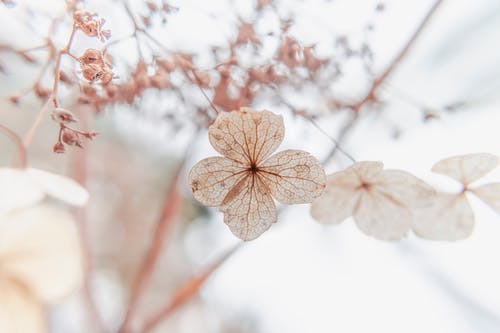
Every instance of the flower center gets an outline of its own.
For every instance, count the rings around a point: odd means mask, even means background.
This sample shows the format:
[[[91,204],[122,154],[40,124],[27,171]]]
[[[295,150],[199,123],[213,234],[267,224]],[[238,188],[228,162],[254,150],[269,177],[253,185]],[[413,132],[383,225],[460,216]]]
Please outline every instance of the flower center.
[[[251,163],[251,164],[248,170],[252,173],[254,173],[254,174],[258,172],[259,170],[258,165],[257,167],[256,163]]]

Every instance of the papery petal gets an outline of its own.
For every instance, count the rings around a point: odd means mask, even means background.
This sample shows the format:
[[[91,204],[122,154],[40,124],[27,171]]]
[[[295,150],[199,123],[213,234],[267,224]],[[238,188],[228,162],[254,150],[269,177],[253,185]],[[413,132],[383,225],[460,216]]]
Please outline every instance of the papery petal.
[[[438,173],[446,175],[455,179],[465,185],[467,185],[482,177],[495,168],[498,164],[498,157],[494,155],[485,153],[478,153],[476,154],[461,155],[442,160],[438,162],[433,166],[432,171]]]
[[[209,206],[217,206],[221,205],[229,191],[237,184],[239,180],[243,179],[248,173],[245,166],[232,160],[222,157],[211,157],[202,160],[193,166],[189,174],[189,182],[195,199],[204,205]]]
[[[15,209],[34,204],[42,200],[45,194],[37,185],[33,183],[26,173],[24,169],[0,168],[0,214],[2,214]]]
[[[252,162],[256,163],[264,159],[277,149],[284,137],[284,125],[282,117],[268,111],[256,111],[244,108],[239,110],[230,112],[221,112],[215,121],[209,128],[208,134],[210,142],[215,149],[225,157],[248,164]]]
[[[357,206],[354,213],[354,218],[357,225],[363,232],[378,239],[385,240],[398,240],[404,237],[411,227],[412,217],[411,211],[394,197],[389,194],[378,191],[376,187],[367,189],[363,189]]]
[[[466,238],[470,236],[472,232],[474,224],[474,215],[471,207],[464,193],[458,194],[438,193],[433,197],[432,204],[424,208],[416,210],[416,212],[413,224],[413,229],[416,234],[421,237],[433,240],[447,240],[452,241]]]
[[[318,160],[308,153],[304,151],[296,150],[285,150],[270,157],[259,166],[259,175],[263,181],[268,187],[273,195],[279,202],[287,204],[310,203],[315,198],[320,196],[324,191],[326,184],[326,176],[324,171]]]
[[[46,326],[44,318],[42,306],[30,292],[23,285],[18,282],[5,277],[0,277],[0,332],[11,333],[42,333],[46,332]]]
[[[89,198],[89,192],[73,179],[56,174],[33,168],[28,168],[26,171],[32,180],[34,182],[47,194],[57,199],[72,205],[78,206],[82,206],[86,204]]]
[[[397,199],[397,201],[408,208],[425,206],[435,193],[434,189],[423,181],[409,173],[401,170],[384,170],[378,174],[372,186],[376,186],[377,190],[384,193],[389,196]]]
[[[268,189],[256,175],[249,175],[238,183],[229,193],[220,209],[224,214],[224,221],[229,227],[232,233],[241,239],[246,241],[255,239],[268,229],[277,219],[277,214],[274,202]]]
[[[323,223],[340,223],[352,215],[361,194],[359,187],[361,185],[359,177],[356,173],[351,170],[347,171],[341,171],[327,176],[327,185],[324,193],[313,201],[311,207],[311,214],[314,219]]]
[[[471,189],[471,191],[479,197],[483,201],[496,211],[500,215],[500,183],[491,183],[485,184]]]
[[[74,219],[70,214],[58,208],[45,205],[38,205],[6,214],[0,218],[0,264],[3,273],[23,284],[39,299],[45,302],[53,302],[73,291],[80,285],[82,278],[82,259],[79,238]]]
[[[384,166],[382,162],[374,161],[363,161],[357,162],[344,171],[353,171],[358,175],[361,180],[368,182],[372,181],[382,170]]]

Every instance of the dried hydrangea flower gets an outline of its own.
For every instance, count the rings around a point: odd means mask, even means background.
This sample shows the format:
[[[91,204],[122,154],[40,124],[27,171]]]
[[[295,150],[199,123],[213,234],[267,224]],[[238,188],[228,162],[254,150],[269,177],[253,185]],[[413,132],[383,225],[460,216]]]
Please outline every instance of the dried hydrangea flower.
[[[286,150],[270,156],[278,147],[284,138],[284,125],[282,117],[268,111],[259,111],[243,108],[229,113],[220,113],[208,131],[210,144],[225,157],[209,157],[197,163],[190,171],[189,180],[194,196],[198,201],[207,206],[219,206],[224,215],[224,221],[235,235],[244,240],[252,240],[268,229],[278,219],[273,197],[281,203],[288,204],[309,203],[323,193],[326,180],[325,173],[319,162],[307,152],[298,150]]]
[[[0,216],[0,332],[12,332],[37,333],[46,332],[47,323],[45,322],[44,305],[53,304],[79,287],[82,281],[82,258],[76,224],[72,216],[59,208],[46,205],[36,205],[15,210]]]
[[[412,226],[414,208],[428,203],[428,198],[434,193],[433,189],[421,180],[405,171],[397,170],[383,170],[382,162],[358,162],[346,169],[329,175],[327,179],[327,185],[324,195],[314,200],[311,207],[311,214],[313,218],[322,223],[340,223],[352,215],[358,227],[366,234],[382,240],[397,240],[405,236]]]
[[[416,219],[417,223],[414,228],[415,233],[424,238],[436,240],[447,240],[452,241],[466,238],[471,235],[475,224],[473,211],[467,198],[467,193],[473,193],[500,214],[500,183],[491,183],[471,188],[470,184],[484,176],[498,165],[498,157],[490,154],[481,153],[477,154],[471,154],[452,157],[440,161],[433,166],[432,171],[446,175],[460,182],[463,186],[463,190],[455,194],[439,192],[433,199],[432,205],[423,208],[416,211]]]

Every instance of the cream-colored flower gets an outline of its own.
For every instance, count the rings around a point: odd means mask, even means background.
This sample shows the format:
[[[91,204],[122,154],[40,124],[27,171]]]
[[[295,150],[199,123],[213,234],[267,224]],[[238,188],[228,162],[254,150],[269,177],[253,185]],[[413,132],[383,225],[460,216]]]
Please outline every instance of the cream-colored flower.
[[[14,210],[0,215],[0,332],[19,333],[41,333],[46,332],[45,316],[43,312],[44,305],[55,303],[74,290],[81,284],[82,276],[82,261],[78,235],[75,223],[72,216],[59,208],[46,205],[37,205]]]
[[[89,197],[88,193],[83,187],[73,180],[69,178],[37,169],[31,168],[20,169],[8,168],[0,168],[0,215],[14,209],[34,204],[40,201],[47,195],[48,195],[72,205],[79,206],[84,205],[87,201]]]
[[[219,206],[224,215],[224,221],[235,235],[244,240],[250,240],[256,238],[269,228],[278,219],[273,197],[280,202],[287,204],[308,203],[323,193],[326,179],[325,173],[319,162],[307,152],[298,150],[288,150],[269,156],[277,149],[284,137],[284,126],[282,117],[267,111],[255,111],[247,108],[227,113],[220,113],[208,131],[210,144],[225,157],[211,157],[198,162],[190,171],[189,180],[194,196],[198,201],[207,206]]]
[[[413,211],[416,207],[427,204],[429,196],[434,193],[433,189],[421,180],[405,171],[395,170],[383,170],[382,162],[358,162],[345,170],[331,174],[327,179],[327,185],[324,195],[314,200],[311,207],[311,216],[319,222],[328,223],[340,223],[352,215],[357,225],[365,234],[384,240],[397,240],[405,236],[412,226],[413,220]]]
[[[417,210],[414,230],[416,234],[424,238],[436,240],[457,240],[469,237],[472,233],[475,222],[473,210],[467,198],[468,193],[474,194],[500,214],[500,183],[491,183],[474,187],[470,187],[471,184],[491,171],[498,165],[498,157],[494,155],[482,153],[463,155],[445,159],[435,164],[432,169],[434,172],[446,175],[460,182],[463,186],[463,190],[456,194],[440,192],[434,197],[431,205]]]

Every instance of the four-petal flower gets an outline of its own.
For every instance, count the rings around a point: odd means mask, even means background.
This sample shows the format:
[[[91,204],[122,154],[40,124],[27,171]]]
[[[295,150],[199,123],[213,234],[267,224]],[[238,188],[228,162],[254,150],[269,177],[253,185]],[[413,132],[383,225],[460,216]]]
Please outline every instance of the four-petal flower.
[[[283,118],[268,111],[259,111],[243,108],[229,113],[220,113],[208,131],[210,144],[225,157],[209,157],[197,163],[190,171],[189,180],[194,196],[198,201],[207,206],[219,206],[224,215],[224,221],[235,235],[244,240],[252,240],[268,229],[278,219],[273,197],[281,203],[288,204],[309,203],[323,193],[326,182],[326,176],[319,162],[307,152],[299,150],[286,150],[271,156],[283,140],[284,134]]]

